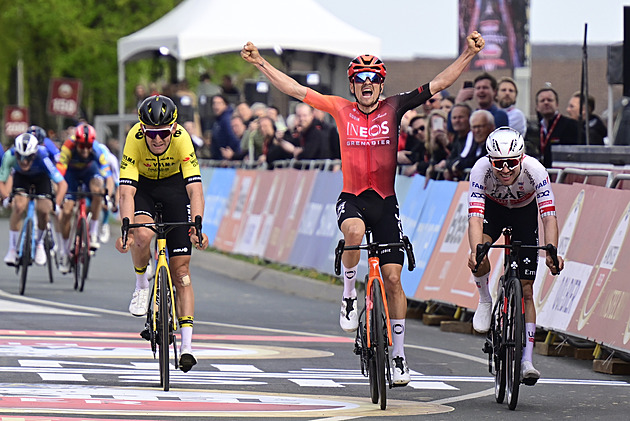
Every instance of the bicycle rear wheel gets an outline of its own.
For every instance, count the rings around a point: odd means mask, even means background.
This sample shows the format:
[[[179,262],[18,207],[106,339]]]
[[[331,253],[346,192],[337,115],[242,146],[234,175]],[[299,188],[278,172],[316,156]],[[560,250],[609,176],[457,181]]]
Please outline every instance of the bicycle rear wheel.
[[[157,319],[159,358],[160,375],[161,385],[164,391],[169,391],[169,319],[168,292],[167,286],[168,274],[165,267],[160,267],[156,281],[158,284],[158,314]]]
[[[54,264],[53,260],[54,256],[53,247],[54,247],[53,243],[52,232],[48,228],[44,235],[44,245],[46,254],[48,274],[50,283],[54,282],[53,268]]]
[[[505,398],[506,384],[505,351],[505,340],[503,328],[504,322],[504,296],[501,288],[500,290],[492,317],[490,334],[492,342],[492,355],[494,367],[495,383],[495,399],[497,403],[503,403]]]
[[[28,268],[31,262],[31,252],[33,225],[33,219],[28,219],[24,228],[23,237],[18,244],[22,244],[22,253],[18,263],[20,266],[19,289],[19,294],[24,295],[25,291],[25,287],[27,278]]]
[[[512,282],[507,298],[508,306],[507,312],[508,316],[507,323],[507,341],[509,345],[506,349],[507,398],[509,409],[513,410],[516,408],[521,380],[521,361],[524,343],[524,316],[522,304],[522,288],[519,280],[515,278]]]
[[[373,304],[371,312],[371,320],[373,328],[372,345],[374,350],[378,389],[380,397],[380,407],[382,410],[386,409],[387,399],[387,391],[386,354],[385,349],[386,345],[386,336],[384,332],[385,327],[385,320],[383,300],[379,280],[374,280],[372,287],[372,296]]]

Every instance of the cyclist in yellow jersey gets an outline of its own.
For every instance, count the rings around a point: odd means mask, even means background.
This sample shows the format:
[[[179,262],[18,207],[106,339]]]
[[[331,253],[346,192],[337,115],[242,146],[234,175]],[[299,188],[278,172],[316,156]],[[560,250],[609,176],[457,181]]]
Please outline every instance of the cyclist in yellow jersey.
[[[119,208],[121,218],[128,217],[131,223],[148,223],[153,222],[155,203],[162,202],[164,222],[190,221],[204,214],[204,198],[199,167],[190,136],[185,129],[177,124],[177,108],[170,98],[160,95],[154,95],[144,100],[140,105],[138,111],[140,121],[128,133],[120,165]],[[199,249],[208,247],[208,237],[203,233],[201,248],[197,243],[197,236],[194,229],[189,232],[186,226],[172,230],[167,236],[167,243],[171,275],[176,291],[176,307],[181,334],[181,343],[179,367],[186,373],[197,363],[191,348],[194,311],[194,294],[190,278],[189,266],[192,244]],[[147,313],[150,293],[147,266],[151,258],[151,243],[154,233],[146,227],[130,231],[126,250],[122,246],[122,238],[117,238],[116,247],[123,254],[130,248],[136,276],[136,286],[129,308],[131,314],[140,317]]]

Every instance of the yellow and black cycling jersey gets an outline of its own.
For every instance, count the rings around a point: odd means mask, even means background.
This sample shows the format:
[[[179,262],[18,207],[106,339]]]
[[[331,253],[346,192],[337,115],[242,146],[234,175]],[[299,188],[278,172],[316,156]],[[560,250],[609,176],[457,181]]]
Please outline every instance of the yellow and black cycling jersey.
[[[194,182],[201,182],[199,165],[190,136],[184,128],[178,125],[174,134],[171,135],[171,141],[167,150],[159,155],[152,154],[146,143],[145,136],[141,127],[141,123],[137,123],[129,132],[127,136],[120,165],[120,184],[137,186],[139,176],[154,180],[161,180],[180,173],[187,184]]]

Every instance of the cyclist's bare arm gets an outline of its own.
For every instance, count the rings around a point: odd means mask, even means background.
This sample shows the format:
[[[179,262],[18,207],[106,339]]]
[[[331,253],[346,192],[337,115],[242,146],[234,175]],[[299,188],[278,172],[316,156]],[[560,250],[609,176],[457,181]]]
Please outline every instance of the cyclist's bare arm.
[[[453,84],[470,63],[476,54],[484,48],[485,42],[482,36],[477,31],[473,31],[467,38],[467,48],[455,61],[439,74],[430,82],[429,86],[431,94],[434,94],[447,88]]]
[[[241,52],[241,57],[248,62],[256,66],[270,81],[275,87],[284,93],[293,97],[301,101],[305,98],[307,92],[307,88],[279,70],[275,68],[262,57],[259,52],[257,47],[252,42],[247,42],[244,46]]]
[[[55,201],[57,207],[61,208],[68,187],[67,183],[64,179],[57,184],[57,191]]]
[[[468,237],[471,251],[469,255],[468,266],[471,270],[474,269],[477,262],[476,259],[476,251],[477,245],[484,243],[483,238],[483,218],[475,216],[471,216],[468,221]]]
[[[119,209],[121,220],[126,217],[132,222],[134,221],[134,213],[135,211],[134,198],[136,191],[135,187],[128,185],[120,185],[119,190],[120,198]],[[133,243],[133,234],[129,232],[126,248],[123,248],[122,237],[119,237],[116,242],[115,246],[118,251],[125,254]]]
[[[544,244],[551,244],[557,247],[558,245],[558,230],[557,217],[554,215],[549,215],[542,218],[543,227],[544,231]],[[546,264],[552,272],[559,273],[564,267],[564,261],[561,256],[557,256],[558,258],[559,267],[556,272],[552,259],[547,251]]]
[[[191,208],[191,216],[193,222],[197,215],[203,216],[205,203],[204,198],[202,183],[194,182],[186,185],[186,189],[190,200]],[[200,248],[198,244],[198,238],[195,230],[192,228],[190,236],[192,244],[198,249],[205,249],[208,245],[208,239],[206,234],[202,234],[202,243]]]

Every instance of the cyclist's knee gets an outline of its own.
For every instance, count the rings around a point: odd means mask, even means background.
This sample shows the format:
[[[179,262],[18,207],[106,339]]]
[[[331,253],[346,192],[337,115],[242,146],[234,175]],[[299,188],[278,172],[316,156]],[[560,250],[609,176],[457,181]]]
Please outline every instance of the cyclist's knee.
[[[365,228],[361,220],[354,222],[350,222],[342,226],[342,231],[344,235],[345,240],[347,244],[359,244],[362,240],[365,233]]]
[[[189,269],[188,264],[184,264],[177,267],[173,268],[173,279],[175,283],[178,287],[187,287],[191,285],[191,281]]]

